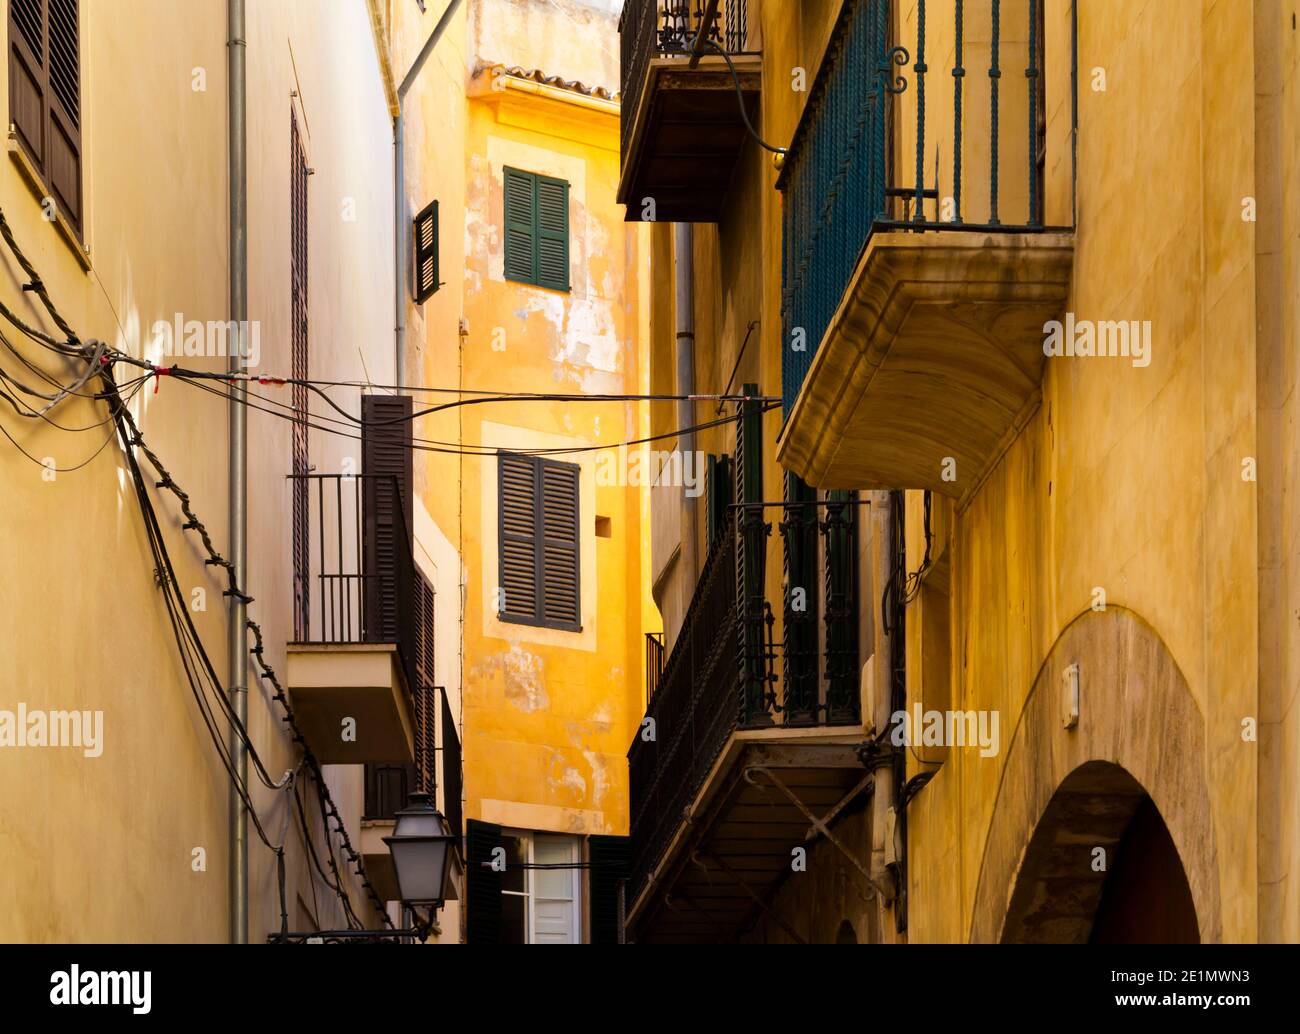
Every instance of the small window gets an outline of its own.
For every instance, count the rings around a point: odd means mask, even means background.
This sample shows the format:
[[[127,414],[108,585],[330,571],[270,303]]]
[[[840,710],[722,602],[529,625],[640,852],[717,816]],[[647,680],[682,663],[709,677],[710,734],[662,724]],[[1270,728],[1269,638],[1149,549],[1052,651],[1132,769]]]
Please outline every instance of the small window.
[[[421,305],[442,286],[440,279],[439,254],[439,203],[435,200],[417,215],[413,223],[415,266],[415,302]]]
[[[580,554],[579,469],[577,465],[503,452],[498,455],[499,486],[499,583],[497,614],[504,621],[580,632]]]
[[[58,213],[79,237],[83,237],[79,17],[79,0],[11,0],[9,7],[9,119],[23,152],[56,204]]]
[[[566,292],[570,290],[569,269],[569,185],[567,181],[506,167],[504,173],[505,278],[509,280]]]

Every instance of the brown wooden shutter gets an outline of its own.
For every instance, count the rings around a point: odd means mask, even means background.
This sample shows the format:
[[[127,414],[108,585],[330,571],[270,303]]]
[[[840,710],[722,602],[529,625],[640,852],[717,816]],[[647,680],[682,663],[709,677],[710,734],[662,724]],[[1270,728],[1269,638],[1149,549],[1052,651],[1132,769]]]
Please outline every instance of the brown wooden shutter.
[[[290,268],[291,376],[295,381],[304,381],[310,377],[308,299],[308,218],[307,195],[308,173],[305,151],[295,115],[291,110],[290,219],[291,264]],[[301,641],[310,641],[310,523],[309,510],[311,483],[307,476],[310,471],[309,448],[308,389],[305,384],[294,383],[291,388],[291,400],[294,412],[291,428],[291,463],[294,476],[292,502],[292,548],[293,552],[296,634]]]
[[[506,279],[533,284],[536,279],[535,247],[536,219],[535,191],[536,176],[507,167],[504,171],[504,271]]]
[[[402,631],[410,628],[413,616],[411,608],[411,570],[413,510],[412,431],[412,400],[410,396],[362,395],[363,433],[362,437],[365,603],[363,611],[363,640],[370,642],[411,642],[411,637]]]
[[[81,118],[79,19],[79,0],[11,0],[9,8],[10,72],[10,118],[22,146],[45,183],[62,217],[81,235],[82,229]]]
[[[43,172],[45,157],[46,77],[45,13],[43,0],[10,0],[9,9],[10,74],[9,79],[10,120],[17,131],[20,142],[37,168]]]
[[[542,512],[544,539],[542,555],[543,617],[548,625],[577,628],[580,624],[579,503],[579,469],[576,465],[542,461]]]
[[[415,302],[421,305],[440,288],[439,249],[439,203],[435,200],[417,215],[414,222],[415,254]]]
[[[500,598],[496,601],[499,615],[508,620],[535,620],[539,617],[540,591],[537,564],[538,542],[538,468],[535,458],[503,453],[498,456],[499,486]]]

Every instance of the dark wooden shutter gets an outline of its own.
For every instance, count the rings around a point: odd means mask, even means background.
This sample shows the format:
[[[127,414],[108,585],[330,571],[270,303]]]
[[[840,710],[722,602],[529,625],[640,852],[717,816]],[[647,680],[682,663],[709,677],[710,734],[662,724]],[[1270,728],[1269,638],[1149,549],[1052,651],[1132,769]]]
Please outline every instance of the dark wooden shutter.
[[[536,282],[539,286],[564,291],[569,291],[569,185],[566,181],[540,176],[536,179],[537,216],[536,237],[537,255]]]
[[[741,724],[762,724],[768,720],[768,662],[765,641],[765,620],[763,587],[766,562],[766,523],[761,505],[737,510],[736,588],[739,616],[738,643],[742,672]],[[739,403],[740,414],[736,427],[735,472],[735,492],[737,504],[756,504],[762,501],[762,406],[754,397],[758,395],[758,385],[746,383],[742,392],[752,400]]]
[[[79,38],[79,0],[11,0],[9,7],[10,73],[10,120],[16,130],[22,147],[44,180],[61,214],[80,236],[82,232],[81,116]]]
[[[412,503],[412,400],[410,396],[362,395],[363,510],[365,596],[362,625],[365,642],[411,642],[411,636],[403,632],[411,627],[411,571],[413,508]],[[409,665],[415,658],[406,658]]]
[[[529,621],[539,618],[540,592],[537,556],[539,548],[538,509],[538,467],[535,458],[502,453],[498,457],[499,483],[499,563],[500,598],[496,601],[499,615],[506,620]]]
[[[309,348],[308,259],[308,211],[307,200],[308,170],[305,151],[295,115],[291,109],[290,218],[291,266],[290,270],[291,376],[296,382],[310,378]],[[292,548],[293,554],[296,633],[300,641],[310,641],[310,527],[309,508],[311,483],[307,476],[310,470],[309,449],[308,390],[305,384],[294,383],[291,388],[293,411],[291,440],[293,484],[292,503]]]
[[[542,560],[543,584],[543,617],[547,625],[576,629],[580,623],[579,469],[576,465],[542,461],[542,513],[544,540]]]
[[[590,864],[589,877],[590,899],[590,944],[621,944],[620,929],[621,917],[619,899],[620,886],[628,877],[630,850],[628,837],[608,836],[592,836],[589,840]]]
[[[536,278],[535,247],[536,207],[535,198],[536,178],[531,174],[507,167],[504,171],[504,271],[506,279],[533,284]]]
[[[467,824],[466,923],[466,942],[470,944],[499,944],[501,939],[501,907],[502,873],[493,870],[490,865],[493,849],[502,846],[501,829],[499,825],[470,820]]]
[[[439,203],[435,200],[417,215],[414,221],[415,286],[415,302],[422,304],[440,288],[439,247]]]
[[[709,455],[708,460],[706,480],[706,505],[708,525],[708,545],[711,549],[725,529],[732,498],[733,480],[731,458],[724,455]]]
[[[436,793],[436,723],[440,705],[439,692],[435,686],[435,595],[432,586],[418,570],[414,572],[414,613],[413,624],[414,652],[413,662],[415,674],[413,689],[414,710],[415,788],[431,794]]]

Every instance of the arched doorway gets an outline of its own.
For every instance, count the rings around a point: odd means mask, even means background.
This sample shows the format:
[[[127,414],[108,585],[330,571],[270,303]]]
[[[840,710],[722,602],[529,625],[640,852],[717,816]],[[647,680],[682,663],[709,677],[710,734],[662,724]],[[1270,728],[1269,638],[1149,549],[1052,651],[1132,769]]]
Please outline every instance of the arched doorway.
[[[1193,915],[1199,941],[1215,944],[1224,938],[1220,885],[1229,875],[1248,886],[1251,867],[1236,856],[1224,861],[1218,853],[1206,768],[1206,730],[1201,711],[1173,657],[1152,627],[1131,611],[1113,605],[1104,612],[1084,612],[1063,629],[1037,673],[1010,740],[984,842],[970,924],[970,940],[977,943],[1021,940],[1086,942],[1092,936],[1132,940],[1134,925],[1159,926],[1165,940],[1185,939]],[[1067,667],[1077,666],[1081,690],[1077,720],[1066,722],[1066,695],[1061,691]],[[1107,849],[1107,871],[1080,878],[1076,845],[1086,849],[1089,875],[1092,847]],[[1141,845],[1129,855],[1155,854],[1138,868],[1118,863],[1124,836]],[[1144,915],[1136,908],[1161,883],[1170,897]],[[1185,882],[1193,907],[1181,893]]]
[[[835,944],[857,944],[858,940],[856,932],[852,924],[848,919],[844,919],[839,926],[836,936]]]
[[[1142,786],[1119,765],[1094,760],[1078,767],[1062,781],[1043,813],[1024,854],[1000,939],[1005,943],[1199,943],[1200,936],[1194,903],[1184,867],[1160,812]]]

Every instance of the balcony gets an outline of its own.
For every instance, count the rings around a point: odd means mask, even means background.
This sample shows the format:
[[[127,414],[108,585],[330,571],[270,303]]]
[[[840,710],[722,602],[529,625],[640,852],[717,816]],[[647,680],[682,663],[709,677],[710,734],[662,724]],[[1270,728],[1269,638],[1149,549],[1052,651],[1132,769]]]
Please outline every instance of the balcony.
[[[627,0],[620,24],[621,54],[621,139],[622,173],[617,200],[627,206],[628,221],[717,222],[747,135],[741,108],[742,99],[750,121],[757,121],[761,60],[753,49],[747,0]]]
[[[642,728],[629,752],[631,874],[627,890],[629,939],[644,942],[718,941],[731,939],[743,929],[790,873],[791,848],[811,842],[814,817],[832,816],[859,802],[868,777],[855,752],[862,739],[856,547],[858,502],[847,493],[785,502],[733,505],[727,525],[711,547],[686,618],[655,685]],[[775,609],[763,594],[763,576],[776,513],[785,569],[779,642]]]
[[[311,751],[325,764],[413,763],[432,722],[424,700],[432,701],[433,591],[415,566],[398,480],[388,475],[291,474],[295,516],[294,641],[288,645],[287,678],[292,703]]]
[[[784,467],[816,486],[927,489],[959,500],[968,497],[1037,407],[1044,360],[1044,324],[1062,315],[1070,289],[1073,260],[1073,34],[1068,11],[1052,6],[1054,22],[1045,26],[1043,0],[998,3],[918,0],[903,13],[888,0],[846,0],[777,183],[784,196],[783,322],[790,347],[783,350],[784,427],[777,457]]]
[[[369,764],[365,766],[365,794],[361,836],[361,851],[366,870],[382,900],[397,900],[397,883],[391,853],[383,838],[391,835],[397,811],[407,806],[410,792],[422,791],[430,794],[447,820],[449,832],[458,837],[462,835],[462,780],[460,744],[454,717],[445,688],[421,686],[415,696],[417,738],[415,750],[416,760],[409,764]]]

